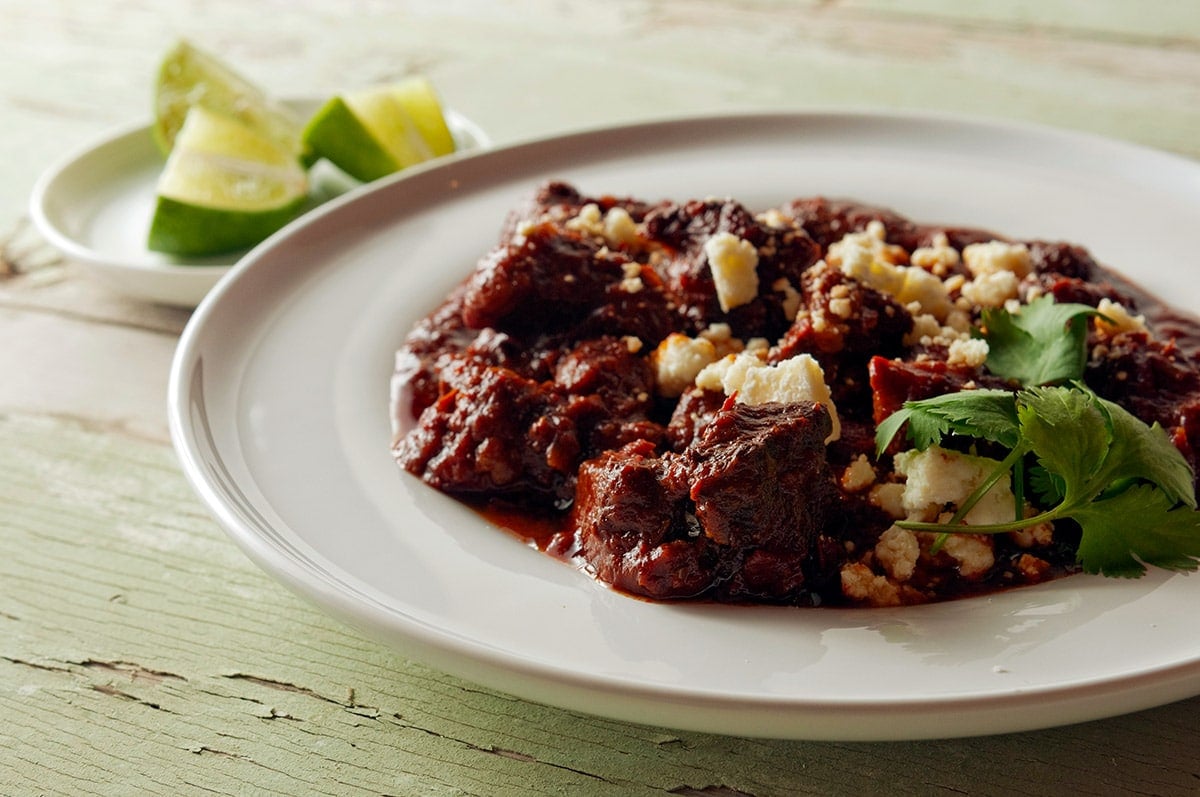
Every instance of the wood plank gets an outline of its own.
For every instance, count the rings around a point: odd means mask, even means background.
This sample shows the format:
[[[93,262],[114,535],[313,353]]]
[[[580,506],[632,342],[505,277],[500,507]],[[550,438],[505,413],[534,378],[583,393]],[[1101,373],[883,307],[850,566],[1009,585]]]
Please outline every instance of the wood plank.
[[[0,352],[0,412],[26,412],[71,419],[117,436],[152,440],[165,444],[168,439],[166,424],[167,380],[177,340],[174,333],[69,315],[6,308],[0,300],[0,327],[3,331]]]
[[[933,792],[1055,794],[1071,783],[1090,791],[1137,789],[1140,794],[1178,794],[1193,788],[1200,777],[1198,698],[1122,719],[1027,734],[914,743],[846,744],[740,739],[625,724],[521,701],[450,677],[403,658],[318,613],[253,567],[193,499],[167,446],[119,437],[67,420],[10,412],[0,416],[0,498],[6,525],[0,540],[0,717],[0,793],[158,794],[199,793],[427,794],[770,795],[871,793],[885,783],[889,794],[928,794]]]

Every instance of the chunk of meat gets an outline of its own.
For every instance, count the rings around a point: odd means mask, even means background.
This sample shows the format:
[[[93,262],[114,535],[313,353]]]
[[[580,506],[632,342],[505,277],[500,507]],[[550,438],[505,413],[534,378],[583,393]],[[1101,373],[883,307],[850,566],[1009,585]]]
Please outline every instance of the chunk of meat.
[[[791,323],[785,306],[788,296],[783,280],[794,290],[799,286],[802,273],[820,257],[820,249],[805,233],[792,227],[778,228],[762,223],[742,205],[734,201],[714,199],[659,206],[646,215],[645,224],[648,237],[669,250],[664,273],[668,290],[674,298],[688,330],[694,334],[714,323],[728,323],[737,337],[764,337],[774,341]],[[757,298],[726,311],[722,311],[704,245],[718,233],[728,233],[753,246],[758,254],[756,270],[759,288]]]
[[[564,508],[572,502],[578,463],[598,452],[639,439],[660,440],[665,430],[651,419],[653,374],[646,360],[636,357],[623,340],[608,338],[589,340],[558,357],[554,381],[539,381],[467,353],[442,366],[439,397],[423,410],[414,429],[398,441],[392,452],[402,466],[442,491],[469,499],[498,499],[531,507]]]
[[[821,365],[840,414],[852,419],[866,419],[872,415],[872,399],[868,364],[873,356],[896,357],[904,352],[903,340],[913,327],[912,315],[891,298],[846,276],[838,270],[819,264],[805,273],[801,283],[802,311],[772,353],[771,360],[777,362],[805,353],[811,354]]]
[[[461,302],[461,323],[473,329],[492,328],[518,336],[556,336],[576,341],[600,335],[635,336],[649,346],[654,346],[673,329],[673,312],[656,271],[609,250],[599,242],[546,222],[536,225],[517,238],[496,248],[481,261],[466,283]],[[635,289],[630,280],[631,274],[639,280]]]
[[[750,407],[729,400],[685,451],[657,456],[649,442],[633,443],[582,464],[572,519],[581,553],[600,578],[623,590],[660,599],[693,597],[710,593],[726,600],[796,601],[812,580],[834,570],[830,549],[821,539],[830,513],[838,499],[833,479],[823,456],[823,441],[831,429],[827,413],[816,404],[767,404]]]

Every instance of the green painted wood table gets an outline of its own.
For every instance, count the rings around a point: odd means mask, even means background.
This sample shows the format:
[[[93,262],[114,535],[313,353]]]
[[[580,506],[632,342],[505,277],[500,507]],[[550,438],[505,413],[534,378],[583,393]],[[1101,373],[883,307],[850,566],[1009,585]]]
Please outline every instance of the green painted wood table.
[[[1108,720],[1019,734],[903,743],[822,743],[739,738],[633,725],[530,703],[447,676],[365,638],[314,609],[252,565],[207,513],[182,476],[165,427],[169,361],[190,311],[131,298],[49,247],[30,224],[26,207],[37,175],[63,154],[118,126],[146,117],[156,61],[171,41],[183,35],[219,52],[276,94],[325,94],[423,71],[498,143],[615,122],[709,112],[864,107],[962,113],[1098,133],[1200,159],[1200,5],[1188,0],[1063,0],[960,3],[947,0],[659,0],[285,3],[0,0],[0,548],[0,794],[49,794],[751,795],[832,794],[1200,794],[1200,697]]]

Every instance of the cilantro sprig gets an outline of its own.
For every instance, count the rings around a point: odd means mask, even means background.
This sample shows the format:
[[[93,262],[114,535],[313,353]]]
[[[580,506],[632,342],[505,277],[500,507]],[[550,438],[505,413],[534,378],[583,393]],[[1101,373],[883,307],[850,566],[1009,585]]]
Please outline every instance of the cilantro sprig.
[[[1018,313],[1011,313],[1002,308],[987,308],[982,311],[980,327],[974,331],[975,336],[985,339],[989,348],[985,366],[993,374],[1027,386],[1055,384],[1082,379],[1086,362],[1087,318],[1103,315],[1094,308],[1084,304],[1056,303],[1052,295],[1046,294],[1022,306]]]
[[[1010,451],[987,480],[966,499],[948,523],[897,522],[902,528],[943,533],[1003,533],[1047,522],[1072,519],[1083,531],[1076,558],[1083,571],[1121,577],[1141,577],[1149,564],[1166,569],[1195,571],[1200,564],[1200,527],[1191,468],[1157,423],[1150,427],[1119,406],[1100,397],[1079,383],[1068,386],[1032,387],[1013,392],[998,390],[973,390],[907,403],[877,428],[876,449],[882,453],[905,424],[910,441],[920,450],[955,436],[997,443]],[[1028,518],[1016,506],[1012,522],[967,526],[959,522],[995,482],[1011,474],[1016,489],[1027,480],[1042,510]]]

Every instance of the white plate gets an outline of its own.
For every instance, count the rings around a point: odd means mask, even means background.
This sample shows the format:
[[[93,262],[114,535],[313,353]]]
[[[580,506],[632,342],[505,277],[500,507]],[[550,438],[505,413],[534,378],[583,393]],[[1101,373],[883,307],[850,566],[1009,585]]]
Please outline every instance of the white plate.
[[[46,170],[36,183],[30,201],[30,215],[42,235],[66,256],[84,265],[116,291],[143,300],[193,308],[243,254],[244,250],[205,258],[180,258],[148,250],[146,242],[155,201],[155,187],[165,161],[151,138],[149,125],[143,124],[113,132],[75,152]],[[319,162],[311,172],[312,187],[311,208],[359,186],[357,182],[327,163]],[[491,143],[480,127],[464,116],[448,108],[445,116],[460,151],[485,148]],[[304,119],[318,108],[319,100],[292,100],[287,103]]]
[[[590,132],[493,151],[434,167],[327,205],[247,257],[200,307],[181,340],[170,381],[170,428],[186,473],[209,508],[254,561],[300,594],[405,654],[468,679],[533,700],[634,721],[733,734],[825,739],[900,739],[993,733],[1062,724],[1135,710],[1200,693],[1199,578],[1155,573],[1137,581],[1076,577],[972,600],[896,610],[828,610],[655,604],[618,595],[485,523],[470,511],[399,471],[389,456],[388,386],[394,351],[415,319],[428,312],[495,242],[504,215],[547,177],[573,180],[584,192],[630,194],[648,199],[731,195],[758,209],[801,195],[835,194],[888,205],[921,221],[983,226],[1014,235],[1074,240],[1187,306],[1200,307],[1193,275],[1195,219],[1200,218],[1200,164],[1088,136],[943,118],[863,114],[812,114],[684,120]]]

